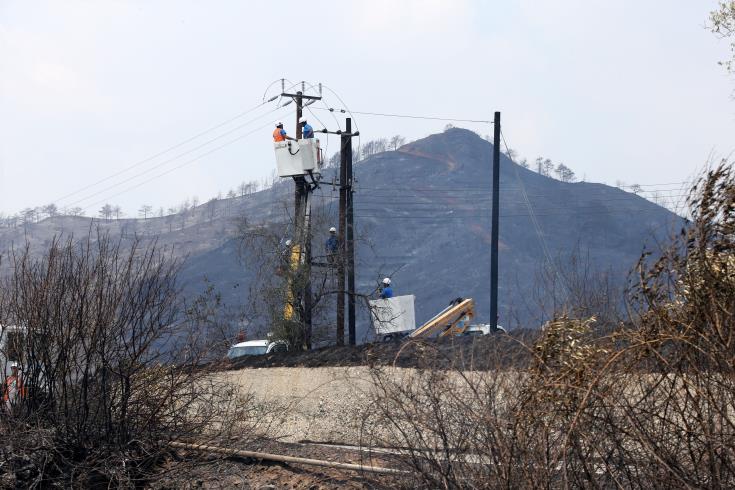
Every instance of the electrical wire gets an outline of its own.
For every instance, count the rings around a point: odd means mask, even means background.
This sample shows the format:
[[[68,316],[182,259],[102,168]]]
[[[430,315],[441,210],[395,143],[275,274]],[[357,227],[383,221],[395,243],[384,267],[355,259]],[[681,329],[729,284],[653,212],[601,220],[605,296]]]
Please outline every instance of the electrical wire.
[[[194,135],[180,142],[139,161],[101,179],[77,189],[56,199],[54,202],[61,202],[72,196],[80,194],[84,191],[110,180],[176,149],[177,149],[205,135],[223,127],[253,112],[263,106],[275,100],[275,98],[266,100],[267,92],[272,85],[283,79],[277,79],[269,85],[260,104],[256,105]],[[225,133],[187,152],[181,154],[174,158],[179,158],[186,155],[243,127],[251,122],[238,126],[233,130]],[[85,198],[67,205],[67,207],[88,199]],[[288,90],[297,84],[291,83]],[[93,197],[98,194],[94,194],[88,197]],[[173,161],[173,159],[165,162],[166,163]],[[122,183],[132,180],[128,179]],[[106,188],[102,192],[110,188]]]
[[[135,168],[189,143],[204,135],[221,128],[271,102],[280,96],[275,96],[266,100],[269,91],[273,85],[279,82],[290,85],[281,92],[291,89],[298,84],[284,78],[273,81],[266,89],[261,103],[197,134],[102,179],[63,196],[56,201],[62,201],[121,175]],[[359,132],[358,120],[352,114],[372,116],[492,124],[491,120],[458,118],[429,115],[401,114],[360,111],[351,111],[337,93],[327,86],[322,84],[323,88],[333,94],[344,108],[338,109],[329,106],[323,98],[319,100],[324,107],[305,106],[311,115],[325,127],[326,127],[313,110],[326,110],[331,114],[337,125],[341,128],[335,113],[347,113],[353,118],[355,130]],[[67,207],[83,202],[147,174],[164,165],[194,152],[269,114],[285,107],[279,101],[279,106],[264,114],[187,151],[110,186],[70,203]],[[519,202],[512,201],[505,204],[526,204],[547,258],[551,262],[549,253],[538,224],[534,216],[547,216],[535,213],[528,196],[538,197],[549,196],[544,194],[529,194],[517,174],[519,187],[502,187],[502,191],[519,190],[524,198]],[[686,183],[672,182],[661,184],[641,184],[619,185],[618,188],[643,188],[654,187],[653,191],[648,189],[634,193],[640,196],[645,193],[656,193],[655,199],[676,199],[685,194],[673,194],[683,189],[655,189],[655,187],[672,186]],[[244,135],[206,152],[183,164],[166,171],[99,202],[103,202],[131,190],[191,163],[202,157],[220,149],[252,133],[250,132]],[[466,193],[470,192],[487,193],[487,187],[456,187],[452,189],[429,189],[413,188],[416,192],[436,194],[441,198],[443,194],[459,191]],[[432,204],[428,202],[392,201],[393,204],[415,205],[426,206]],[[506,149],[506,156],[514,163],[514,159],[507,154],[511,151],[501,131],[502,139]],[[629,199],[621,198],[597,199],[598,203]],[[473,204],[490,198],[484,195],[473,198]],[[370,187],[354,186],[354,190],[370,190]],[[372,196],[380,196],[380,191],[391,192],[386,189],[372,188],[379,191]],[[455,195],[446,195],[454,200],[463,199]],[[381,205],[390,205],[391,201],[381,200]],[[662,196],[660,192],[671,192],[672,194]],[[329,140],[327,136],[325,155],[327,150]],[[362,144],[358,138],[358,151]],[[84,208],[86,209],[97,204],[96,202]],[[314,85],[309,83],[309,89],[314,89]],[[395,191],[388,195],[395,198]],[[546,210],[558,209],[546,206]],[[371,204],[369,199],[362,202]],[[333,196],[324,196],[325,199]]]
[[[342,110],[343,113],[348,113],[355,127],[350,130],[354,133],[357,133],[358,142],[357,143],[357,151],[358,156],[362,145],[361,142],[361,137],[358,120],[354,116],[353,112],[349,108],[344,102],[338,93],[326,85],[322,83],[322,88],[327,90],[333,94],[342,105],[345,109]],[[337,120],[333,113],[334,111],[327,108],[333,115],[334,119]],[[325,107],[328,105],[324,102]]]
[[[239,130],[284,108],[282,107],[277,107],[259,116],[237,126],[232,129],[220,134],[213,138],[202,143],[197,146],[175,156],[158,163],[144,170],[93,193],[67,204],[67,206],[73,206],[93,198],[117,187],[125,184],[151,172],[167,164],[177,160],[209,145],[214,142]]]
[[[75,190],[58,198],[54,202],[60,202],[72,196],[80,193],[86,190],[108,181],[131,170],[151,161],[165,154],[181,147],[195,140],[200,137],[218,129],[244,116],[253,112],[269,102],[264,101],[222,122],[200,132],[180,142],[150,156],[136,162],[108,176],[89,184]]]
[[[557,269],[551,257],[546,241],[544,237],[530,201],[526,193],[525,187],[520,177],[518,170],[519,167],[512,158],[509,157],[510,161],[514,164],[515,173],[518,183],[521,188],[521,192],[528,209],[530,217],[542,247],[542,250],[547,261],[548,266],[556,276],[558,281],[567,289],[567,293],[569,293],[570,289]],[[506,149],[506,154],[510,154],[510,148],[508,145],[501,128],[498,128],[500,135]]]
[[[161,177],[186,166],[225,147],[257,132],[269,126],[270,122],[265,124],[233,139],[228,141],[221,145],[207,151],[177,166],[167,170],[142,182],[136,184],[118,193],[108,196],[104,199],[95,202],[84,207],[85,210],[89,209],[98,205],[104,203],[113,198],[119,196]]]
[[[378,209],[366,209],[359,207],[355,211],[375,213],[379,213],[359,216],[380,219],[440,219],[444,218],[467,219],[483,219],[487,217],[487,214],[461,214],[457,212],[416,215],[415,214],[403,216],[392,214],[390,210]],[[533,216],[540,217],[567,216],[589,216],[608,215],[620,213],[627,214],[635,213],[636,215],[645,214],[659,215],[662,211],[653,209],[627,208],[599,211],[569,211],[546,213],[541,213],[535,212]],[[502,213],[498,216],[502,218],[522,218],[531,217],[530,213]],[[471,210],[459,210],[462,212]],[[379,214],[383,212],[387,214]]]
[[[453,122],[463,122],[478,123],[493,124],[493,121],[476,119],[469,119],[449,117],[430,116],[416,115],[402,114],[382,113],[362,111],[349,111],[345,109],[336,109],[331,107],[326,109],[332,112],[339,112],[343,113],[348,112],[355,114],[384,117],[407,118],[411,119],[434,120]],[[319,110],[325,110],[320,108],[316,108]]]

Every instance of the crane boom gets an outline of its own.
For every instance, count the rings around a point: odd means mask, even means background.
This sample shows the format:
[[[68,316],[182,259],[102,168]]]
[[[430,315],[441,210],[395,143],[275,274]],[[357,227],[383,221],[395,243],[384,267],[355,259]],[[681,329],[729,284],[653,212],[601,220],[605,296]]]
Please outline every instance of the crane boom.
[[[410,338],[428,337],[438,332],[440,336],[459,334],[463,332],[469,324],[474,316],[474,301],[472,298],[460,299],[454,301],[447,307],[409,335]]]

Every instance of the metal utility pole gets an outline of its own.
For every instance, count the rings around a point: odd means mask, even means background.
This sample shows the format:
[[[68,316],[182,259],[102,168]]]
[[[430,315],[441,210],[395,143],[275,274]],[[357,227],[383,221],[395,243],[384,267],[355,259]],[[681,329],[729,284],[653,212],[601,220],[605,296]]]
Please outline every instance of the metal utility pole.
[[[491,242],[491,292],[490,315],[490,324],[493,331],[497,330],[498,318],[498,266],[499,216],[499,201],[500,145],[500,112],[495,112],[494,117],[493,169],[492,182],[492,219]]]
[[[346,152],[346,177],[345,182],[347,187],[346,192],[346,244],[348,300],[348,332],[350,345],[356,345],[355,308],[355,281],[354,258],[354,224],[353,201],[353,175],[352,168],[353,158],[352,153],[351,118],[346,118],[346,132],[350,135],[347,139]]]

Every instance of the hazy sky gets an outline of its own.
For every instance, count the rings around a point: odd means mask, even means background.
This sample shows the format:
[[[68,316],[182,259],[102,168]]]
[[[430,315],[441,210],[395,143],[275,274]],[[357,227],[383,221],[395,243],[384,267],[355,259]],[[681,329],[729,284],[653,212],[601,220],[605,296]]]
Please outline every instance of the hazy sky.
[[[503,130],[511,147],[530,159],[540,155],[565,163],[588,181],[652,184],[676,183],[689,179],[712,156],[726,156],[735,150],[735,82],[716,62],[727,57],[727,46],[703,28],[716,1],[569,0],[549,2],[533,1],[405,0],[248,2],[240,1],[72,1],[0,0],[0,212],[9,213],[54,202],[60,207],[80,206],[93,216],[105,201],[120,205],[132,217],[143,203],[169,208],[194,195],[203,201],[240,183],[269,176],[274,167],[271,139],[272,123],[282,115],[293,135],[292,105],[277,113],[273,102],[161,155],[157,154],[258,105],[271,81],[282,78],[326,84],[351,110],[491,120],[494,110],[502,110]],[[445,122],[355,115],[364,140],[398,133],[412,139],[443,130]],[[486,124],[457,124],[485,134],[492,131]],[[313,112],[334,130],[337,123],[326,112]],[[344,104],[330,91],[324,104],[339,108]],[[337,139],[329,139],[329,154],[337,150]]]

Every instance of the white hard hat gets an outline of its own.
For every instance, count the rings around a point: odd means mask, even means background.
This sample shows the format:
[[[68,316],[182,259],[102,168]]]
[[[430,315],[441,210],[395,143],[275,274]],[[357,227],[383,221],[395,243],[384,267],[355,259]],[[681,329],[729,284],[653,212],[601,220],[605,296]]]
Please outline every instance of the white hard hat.
[[[10,363],[10,368],[16,368],[20,369],[19,363],[14,361]]]
[[[332,233],[336,233],[336,231],[337,231],[335,227],[330,227],[329,232]]]
[[[289,239],[285,241],[285,245],[288,246],[290,246],[292,242],[291,241],[290,239]]]
[[[303,116],[299,118],[299,123],[305,123],[307,120],[305,116]]]
[[[279,121],[276,123],[276,127],[281,126],[283,126],[283,122]]]
[[[386,277],[387,278],[384,278],[382,282],[386,285],[390,285],[391,283],[391,282],[390,278]]]

